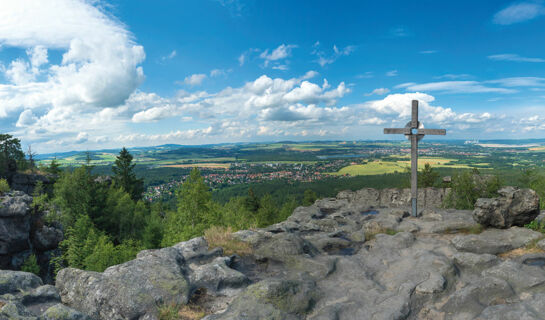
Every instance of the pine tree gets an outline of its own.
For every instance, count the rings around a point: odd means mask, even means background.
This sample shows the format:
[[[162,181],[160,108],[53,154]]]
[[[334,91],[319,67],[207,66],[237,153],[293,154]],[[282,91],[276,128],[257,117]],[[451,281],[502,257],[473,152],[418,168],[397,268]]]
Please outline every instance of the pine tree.
[[[136,200],[140,199],[143,191],[143,180],[137,178],[134,172],[135,163],[132,163],[133,157],[128,151],[125,147],[123,147],[116,159],[115,164],[112,168],[114,174],[114,178],[116,185],[123,188],[126,192],[130,194],[132,199]]]
[[[178,201],[177,206],[177,211],[167,213],[164,237],[162,243],[163,246],[171,245],[181,241],[187,240],[193,237],[201,235],[216,217],[211,201],[211,194],[198,169],[194,168],[191,172],[189,177],[182,185],[177,194]]]

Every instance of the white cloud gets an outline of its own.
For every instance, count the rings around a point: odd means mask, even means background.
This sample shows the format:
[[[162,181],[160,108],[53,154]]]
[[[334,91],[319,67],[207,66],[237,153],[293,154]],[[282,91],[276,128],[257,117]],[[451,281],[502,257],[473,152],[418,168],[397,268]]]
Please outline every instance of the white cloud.
[[[391,91],[387,88],[378,88],[376,89],[375,89],[371,92],[365,95],[368,95],[366,96],[375,95],[383,95],[388,93]]]
[[[139,65],[145,58],[143,47],[135,44],[132,36],[122,24],[97,7],[93,6],[96,2],[59,0],[41,1],[21,0],[0,2],[0,42],[3,46],[26,49],[27,57],[20,57],[10,62],[4,73],[11,84],[0,84],[0,117],[15,116],[19,113],[18,125],[22,126],[37,117],[32,130],[23,131],[23,137],[33,137],[33,132],[51,136],[58,134],[74,134],[86,128],[98,131],[102,128],[91,121],[101,110],[120,106],[144,79],[143,70]],[[48,49],[60,50],[63,54],[59,64],[51,64],[48,58]]]
[[[494,83],[499,84],[506,87],[545,87],[545,78],[535,77],[512,77],[510,78],[505,78],[494,80],[490,80],[486,82],[490,83]]]
[[[239,65],[242,66],[244,65],[246,58],[246,54],[244,53],[242,53],[238,58]]]
[[[537,2],[522,2],[513,4],[495,14],[493,20],[494,23],[502,25],[509,25],[526,21],[534,19],[540,16],[545,15],[545,8],[541,2]]]
[[[377,117],[373,117],[369,118],[363,119],[358,122],[358,124],[363,125],[381,125],[385,123],[386,123],[386,121]]]
[[[275,49],[269,54],[269,49],[267,49],[260,54],[260,58],[270,61],[274,61],[287,58],[291,55],[291,51],[292,49],[298,47],[295,45],[291,45],[281,44],[280,46]]]
[[[539,58],[532,58],[519,56],[518,54],[495,54],[497,55],[492,55],[488,56],[488,59],[498,61],[504,61],[523,62],[527,62],[540,63],[545,62],[545,59]]]
[[[320,49],[320,42],[318,41],[313,45],[313,49],[311,54],[317,56],[317,60],[315,60],[320,66],[324,67],[325,65],[334,63],[336,60],[342,56],[347,56],[355,51],[356,47],[352,45],[345,46],[344,48],[340,49],[335,45],[333,45],[333,54],[328,55],[324,51]]]
[[[21,113],[16,124],[16,127],[26,127],[35,124],[38,119],[33,113],[32,111],[27,109],[22,112]]]
[[[421,54],[434,54],[438,52],[437,50],[424,50],[419,52]]]
[[[227,88],[215,94],[202,93],[197,95],[185,95],[176,99],[158,99],[146,96],[147,108],[136,112],[132,118],[133,122],[155,121],[174,116],[193,116],[200,119],[231,118],[238,120],[247,120],[257,117],[265,120],[274,118],[293,121],[305,119],[317,120],[322,114],[315,110],[328,110],[317,105],[331,106],[350,91],[342,81],[336,88],[331,88],[325,78],[322,87],[307,80],[317,75],[316,71],[309,71],[303,77],[284,80],[280,78],[273,79],[265,75],[238,88]]]
[[[207,76],[204,74],[194,74],[190,76],[189,76],[184,79],[184,83],[188,85],[194,86],[197,85],[201,85],[204,80],[205,80]]]
[[[214,69],[210,71],[210,77],[214,77],[225,76],[227,75],[227,73],[232,71],[232,69],[227,70],[223,69]]]
[[[423,121],[429,121],[429,124],[435,124],[449,127],[468,128],[475,125],[480,125],[486,123],[490,120],[497,118],[489,113],[466,113],[458,114],[451,109],[432,105],[435,99],[432,95],[416,92],[415,93],[395,94],[389,95],[383,99],[368,102],[363,105],[364,109],[377,113],[374,117],[387,121],[401,122],[401,125],[411,117],[411,110],[412,100],[419,100],[419,118]],[[370,115],[369,118],[374,118]]]
[[[390,70],[392,71],[388,71],[386,74],[386,76],[391,77],[397,76],[398,75],[398,71],[396,70]]]
[[[444,74],[444,75],[433,77],[436,79],[446,79],[453,80],[464,79],[468,79],[472,77],[471,75],[467,74]]]
[[[401,84],[396,86],[396,88],[404,88],[408,91],[424,91],[429,92],[436,91],[448,93],[488,93],[492,92],[499,93],[512,93],[516,92],[516,90],[504,88],[490,87],[486,86],[480,82],[474,81],[441,81],[439,82],[434,82],[418,84],[416,83],[407,83]]]
[[[364,72],[366,73],[356,75],[356,78],[361,79],[365,79],[372,78],[374,77],[374,73],[369,71],[368,72]]]
[[[177,52],[178,51],[175,50],[171,51],[168,55],[161,57],[162,62],[163,61],[168,60],[170,60],[177,56]]]

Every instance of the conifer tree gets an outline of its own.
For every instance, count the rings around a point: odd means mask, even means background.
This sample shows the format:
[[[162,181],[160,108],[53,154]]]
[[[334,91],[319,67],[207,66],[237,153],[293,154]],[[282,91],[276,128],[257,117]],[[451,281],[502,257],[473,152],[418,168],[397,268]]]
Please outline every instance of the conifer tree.
[[[140,199],[143,191],[143,180],[137,178],[134,172],[135,163],[132,163],[133,157],[128,151],[125,147],[123,147],[116,159],[115,164],[112,168],[114,174],[114,178],[116,185],[123,188],[126,192],[130,194],[132,199],[136,200]]]
[[[211,194],[199,170],[195,167],[191,172],[189,177],[182,185],[177,194],[178,201],[177,206],[177,211],[167,213],[164,238],[161,245],[166,246],[198,236],[215,220],[214,208],[211,202]]]

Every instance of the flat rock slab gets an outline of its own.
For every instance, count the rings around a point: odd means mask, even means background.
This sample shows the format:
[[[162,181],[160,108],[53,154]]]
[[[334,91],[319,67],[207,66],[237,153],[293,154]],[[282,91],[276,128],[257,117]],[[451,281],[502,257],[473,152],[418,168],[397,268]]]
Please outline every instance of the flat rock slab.
[[[195,292],[207,291],[203,304],[208,314],[206,320],[229,319],[349,320],[358,319],[388,320],[393,319],[455,320],[468,319],[545,319],[545,253],[534,253],[521,256],[497,255],[532,243],[543,237],[541,233],[525,228],[489,229],[477,234],[470,233],[483,230],[474,220],[471,211],[424,208],[418,218],[409,216],[405,191],[398,189],[382,191],[366,189],[357,192],[343,191],[335,198],[322,199],[307,207],[298,207],[287,220],[263,229],[237,231],[233,237],[251,246],[253,253],[249,255],[224,257],[222,248],[209,248],[204,238],[198,238],[159,250],[142,251],[135,260],[107,269],[103,274],[70,269],[60,272],[57,283],[63,302],[97,319],[157,319],[157,304],[174,301],[185,303],[200,295]],[[419,192],[430,202],[438,202],[445,192],[430,189]],[[539,242],[535,248],[545,248],[545,242]],[[381,207],[389,202],[389,208]]]
[[[515,249],[523,247],[538,239],[542,238],[544,234],[525,228],[517,227],[513,227],[508,229],[488,229],[479,234],[461,235],[454,237],[451,241],[455,248],[461,251],[477,253],[481,254],[485,253],[492,254],[500,254]]]

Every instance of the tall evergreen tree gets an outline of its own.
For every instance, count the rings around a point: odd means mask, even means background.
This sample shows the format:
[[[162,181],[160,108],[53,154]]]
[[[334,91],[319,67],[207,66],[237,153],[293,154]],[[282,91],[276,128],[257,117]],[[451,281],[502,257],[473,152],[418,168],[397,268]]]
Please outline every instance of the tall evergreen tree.
[[[25,162],[25,155],[21,149],[20,140],[8,134],[0,134],[0,177],[6,177],[17,170],[17,166],[19,162]]]
[[[216,217],[211,199],[211,194],[199,170],[195,167],[191,172],[189,177],[182,185],[177,194],[178,201],[177,206],[177,211],[173,212],[168,212],[166,218],[165,232],[162,244],[164,246],[172,245],[178,242],[187,240],[193,237],[201,235],[203,231],[215,221]]]
[[[137,200],[141,198],[142,193],[144,189],[143,180],[137,178],[134,172],[135,163],[132,163],[133,157],[128,151],[125,147],[123,147],[116,159],[115,164],[112,168],[114,174],[114,178],[116,185],[123,188],[126,192],[130,194],[133,200]]]

